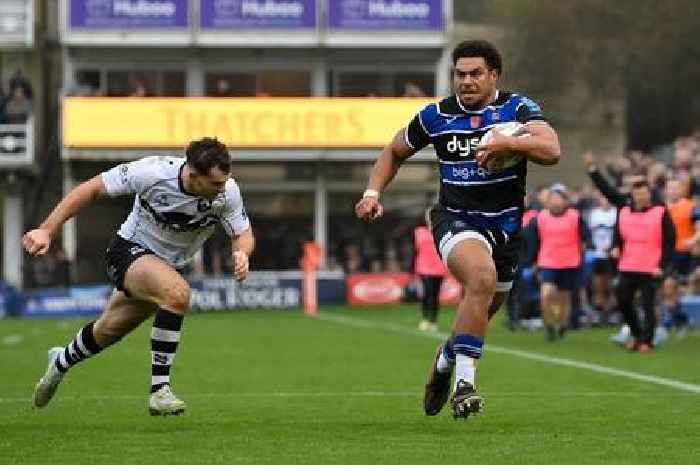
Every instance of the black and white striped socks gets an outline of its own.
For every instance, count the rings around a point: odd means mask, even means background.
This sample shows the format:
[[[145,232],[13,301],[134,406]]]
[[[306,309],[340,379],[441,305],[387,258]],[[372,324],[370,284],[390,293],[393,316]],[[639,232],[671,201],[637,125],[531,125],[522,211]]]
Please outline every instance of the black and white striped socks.
[[[156,314],[153,324],[151,336],[152,371],[151,392],[155,392],[166,384],[170,384],[170,369],[175,356],[180,338],[180,332],[183,320],[183,316],[174,313],[160,308]],[[95,340],[93,332],[94,322],[90,322],[78,331],[76,336],[64,349],[55,360],[55,366],[63,374],[76,364],[99,353],[102,349]]]
[[[56,358],[55,365],[60,372],[64,373],[74,365],[100,352],[103,349],[96,343],[93,332],[94,321],[81,328],[75,338],[66,346],[61,354]]]
[[[175,356],[180,338],[180,332],[183,320],[183,316],[163,309],[159,309],[156,314],[153,324],[151,335],[152,370],[151,393],[155,392],[161,388],[164,384],[170,384],[170,369]]]

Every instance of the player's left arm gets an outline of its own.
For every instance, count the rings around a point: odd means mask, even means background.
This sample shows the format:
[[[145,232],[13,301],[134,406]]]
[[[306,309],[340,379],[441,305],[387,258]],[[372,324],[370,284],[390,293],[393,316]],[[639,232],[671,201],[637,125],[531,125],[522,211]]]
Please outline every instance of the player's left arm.
[[[234,267],[234,276],[236,280],[241,281],[245,279],[249,271],[249,258],[253,251],[255,246],[255,239],[251,227],[233,237],[231,242]]]
[[[226,189],[226,197],[224,209],[221,215],[221,224],[226,232],[231,238],[231,250],[234,266],[234,278],[239,281],[245,280],[249,271],[249,258],[254,249],[255,241],[250,221],[247,214],[239,188],[232,178],[227,182]]]
[[[526,124],[523,130],[524,134],[530,135],[523,137],[523,135],[509,137],[503,136],[508,138],[506,150],[521,153],[531,162],[542,165],[553,165],[559,162],[561,151],[558,136],[554,129],[546,121],[533,121]]]
[[[476,160],[485,165],[489,159],[496,157],[503,153],[516,152],[520,153],[533,163],[544,165],[553,165],[558,163],[561,151],[557,133],[546,120],[539,105],[527,97],[519,96],[519,102],[515,112],[515,120],[525,126],[516,134],[509,136],[496,132],[488,143],[476,146]]]
[[[556,132],[546,120],[541,108],[536,102],[525,96],[520,96],[520,101],[517,107],[515,116],[517,121],[524,124],[523,133],[511,138],[509,150],[521,153],[531,162],[542,165],[553,165],[559,162],[561,151],[558,136]]]

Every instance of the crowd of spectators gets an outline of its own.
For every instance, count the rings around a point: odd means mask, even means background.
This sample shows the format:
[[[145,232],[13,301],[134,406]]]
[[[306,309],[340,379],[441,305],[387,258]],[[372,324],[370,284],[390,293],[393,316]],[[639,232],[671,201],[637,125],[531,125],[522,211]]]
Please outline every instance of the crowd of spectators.
[[[7,82],[0,82],[0,124],[23,124],[32,112],[33,92],[31,84],[26,76],[18,69],[10,78]]]
[[[686,270],[680,270],[678,265],[670,266],[659,280],[660,291],[657,295],[657,314],[668,326],[671,321],[684,323],[683,318],[678,318],[680,295],[700,295],[700,127],[693,132],[651,152],[631,151],[621,154],[585,154],[583,159],[596,160],[597,169],[620,194],[628,194],[633,184],[644,181],[649,185],[654,203],[666,206],[670,211],[681,198],[692,205],[688,212],[691,231],[681,232],[675,220],[676,237],[681,237],[676,245],[688,255]],[[592,302],[592,250],[588,250],[580,274],[580,289],[573,297],[573,310],[570,326],[575,328],[582,324],[616,324],[620,322],[620,316],[613,300],[611,315],[601,315]],[[522,254],[521,269],[525,270],[525,285],[520,286],[520,298],[511,302],[509,315],[512,328],[539,317],[539,291],[536,273],[528,273],[535,263],[527,263],[534,255],[528,252]],[[589,218],[591,211],[605,202],[602,194],[589,181],[569,190],[569,200],[585,219]],[[548,187],[539,187],[528,194],[530,214],[543,208],[547,198]]]

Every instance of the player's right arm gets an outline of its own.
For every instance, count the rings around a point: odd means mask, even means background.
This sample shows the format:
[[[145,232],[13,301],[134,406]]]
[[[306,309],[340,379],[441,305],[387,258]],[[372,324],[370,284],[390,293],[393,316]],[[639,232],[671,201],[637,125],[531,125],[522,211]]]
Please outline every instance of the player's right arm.
[[[101,175],[97,175],[91,179],[78,185],[64,197],[39,227],[28,232],[24,235],[22,240],[23,246],[28,253],[35,256],[44,255],[48,250],[52,239],[55,234],[63,225],[66,221],[74,216],[86,205],[106,193],[105,186]]]
[[[157,158],[147,157],[132,162],[118,165],[82,183],[76,187],[63,198],[46,219],[39,227],[26,233],[21,241],[26,251],[34,256],[43,255],[48,251],[52,238],[65,222],[77,214],[83,207],[99,197],[105,195],[114,196],[138,193],[152,182],[153,172],[157,167]]]
[[[423,115],[430,111],[430,105],[416,115],[408,126],[398,131],[390,143],[385,147],[373,166],[367,186],[362,198],[355,206],[355,211],[358,218],[371,221],[382,216],[384,208],[378,200],[381,194],[394,178],[398,170],[404,161],[430,143],[430,136],[423,123]]]
[[[380,195],[388,185],[392,181],[403,162],[416,152],[405,142],[404,135],[404,128],[396,133],[391,143],[385,147],[375,163],[372,169],[367,187],[362,198],[356,205],[355,210],[358,217],[365,220],[370,221],[382,216],[383,212],[383,208],[379,200]]]

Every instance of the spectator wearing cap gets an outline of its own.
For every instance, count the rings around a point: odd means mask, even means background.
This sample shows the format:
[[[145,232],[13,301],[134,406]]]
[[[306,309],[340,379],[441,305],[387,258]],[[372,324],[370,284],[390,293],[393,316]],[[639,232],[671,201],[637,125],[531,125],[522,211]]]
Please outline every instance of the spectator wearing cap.
[[[574,295],[578,292],[580,267],[582,263],[583,245],[587,238],[587,228],[579,211],[571,206],[569,192],[563,184],[555,184],[549,189],[544,209],[533,218],[528,226],[529,230],[534,231],[537,242],[537,265],[539,272],[542,316],[544,321],[547,340],[551,342],[563,338],[567,329]]]

